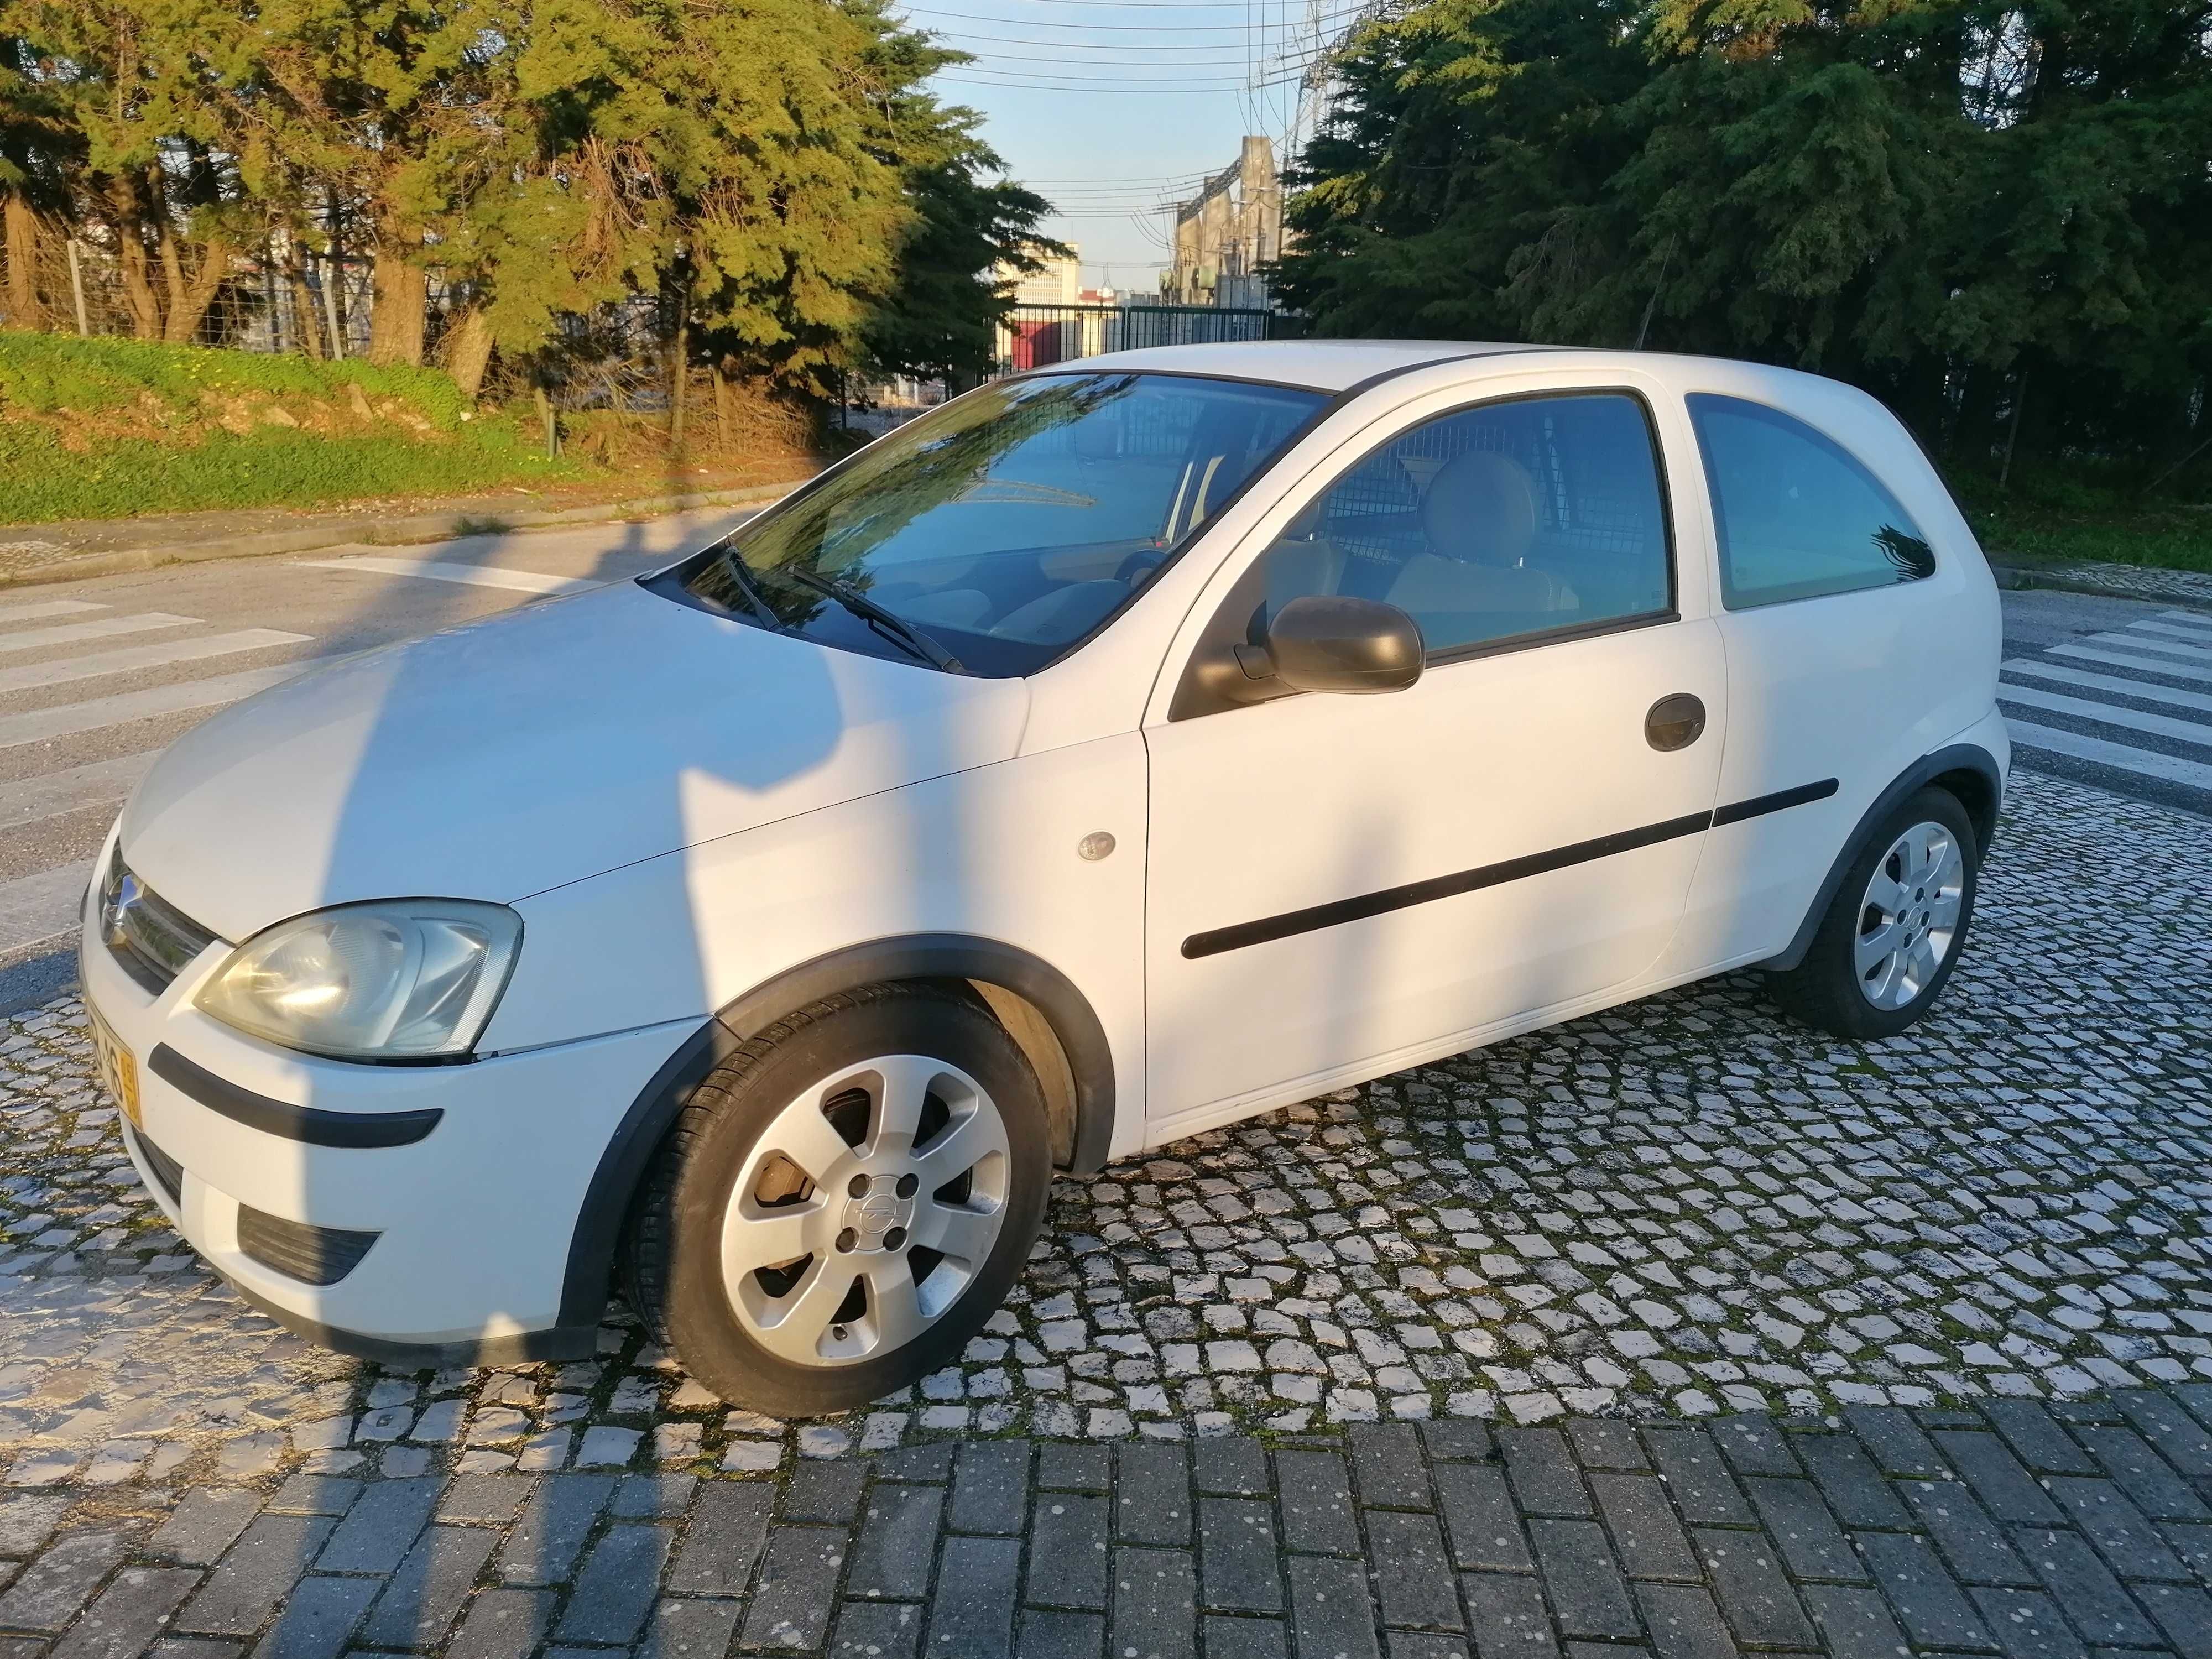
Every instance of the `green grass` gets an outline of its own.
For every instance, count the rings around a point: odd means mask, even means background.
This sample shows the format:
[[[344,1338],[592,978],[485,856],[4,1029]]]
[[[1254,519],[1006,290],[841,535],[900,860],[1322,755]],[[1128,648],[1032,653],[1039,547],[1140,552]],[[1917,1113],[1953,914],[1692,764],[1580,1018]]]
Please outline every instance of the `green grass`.
[[[452,380],[436,371],[123,341],[0,331],[0,523],[331,502],[361,498],[459,494],[514,483],[574,477],[592,469],[572,460],[547,461],[522,422],[485,412],[467,420],[468,404]],[[240,397],[325,405],[358,422],[350,384],[375,405],[396,399],[430,429],[421,434],[398,422],[380,420],[373,429],[332,436],[272,424],[235,434],[216,423],[216,409]],[[5,418],[18,410],[38,418]]]
[[[2014,489],[2000,492],[1990,480],[1967,477],[1957,480],[1963,507],[1984,548],[1994,556],[2034,562],[2097,561],[2212,573],[2212,503],[2202,500],[2202,485],[2193,493],[2169,489],[2147,496],[2139,487],[2049,473],[2014,480]]]

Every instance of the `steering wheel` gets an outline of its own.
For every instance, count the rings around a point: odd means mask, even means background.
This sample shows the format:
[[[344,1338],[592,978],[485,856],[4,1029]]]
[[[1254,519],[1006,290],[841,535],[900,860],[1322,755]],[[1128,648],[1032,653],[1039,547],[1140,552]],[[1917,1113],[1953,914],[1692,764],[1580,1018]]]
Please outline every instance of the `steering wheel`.
[[[1142,549],[1127,556],[1117,568],[1114,577],[1133,591],[1165,562],[1169,556],[1165,549]]]

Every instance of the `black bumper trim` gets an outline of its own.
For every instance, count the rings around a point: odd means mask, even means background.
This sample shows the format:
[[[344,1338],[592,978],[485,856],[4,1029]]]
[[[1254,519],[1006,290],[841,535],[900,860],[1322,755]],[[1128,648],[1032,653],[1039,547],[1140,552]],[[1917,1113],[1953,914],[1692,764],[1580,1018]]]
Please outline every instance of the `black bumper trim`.
[[[382,1113],[353,1113],[299,1106],[267,1097],[234,1085],[161,1043],[150,1054],[147,1066],[155,1075],[207,1109],[255,1129],[301,1143],[343,1149],[388,1148],[412,1145],[427,1138],[442,1117],[443,1109],[431,1108]]]
[[[303,1338],[337,1352],[371,1359],[395,1370],[408,1370],[584,1359],[597,1352],[597,1325],[562,1325],[506,1336],[443,1342],[416,1342],[376,1337],[327,1325],[273,1304],[217,1267],[216,1271],[242,1299],[285,1328]]]

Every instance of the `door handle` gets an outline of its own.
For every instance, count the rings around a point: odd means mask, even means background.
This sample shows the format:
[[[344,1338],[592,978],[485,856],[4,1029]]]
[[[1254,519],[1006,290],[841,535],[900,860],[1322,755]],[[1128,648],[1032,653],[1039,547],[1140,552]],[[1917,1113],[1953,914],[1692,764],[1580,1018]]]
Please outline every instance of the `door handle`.
[[[1700,698],[1688,693],[1676,693],[1660,698],[1649,710],[1644,725],[1645,735],[1652,748],[1663,753],[1682,750],[1696,741],[1705,727],[1706,710]]]

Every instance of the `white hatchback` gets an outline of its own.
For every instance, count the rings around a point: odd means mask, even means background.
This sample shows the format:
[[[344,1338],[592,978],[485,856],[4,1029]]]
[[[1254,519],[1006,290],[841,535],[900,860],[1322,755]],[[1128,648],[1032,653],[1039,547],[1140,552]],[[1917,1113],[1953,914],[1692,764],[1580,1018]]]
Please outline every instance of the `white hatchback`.
[[[1765,967],[1786,1004],[1828,1032],[1877,1039],[1924,1015],[1958,960],[2005,781],[1996,590],[1967,526],[1916,442],[1875,400],[1841,385],[1768,367],[1626,353],[1441,343],[1300,343],[1146,349],[991,383],[868,447],[715,546],[659,573],[327,666],[207,720],[164,755],[125,809],[86,907],[82,975],[136,1164],[182,1234],[256,1305],[319,1340],[405,1366],[588,1354],[613,1282],[708,1388],[784,1415],[846,1409],[900,1388],[956,1356],[1013,1283],[1040,1226],[1050,1181],[1285,1103],[1740,966]]]

